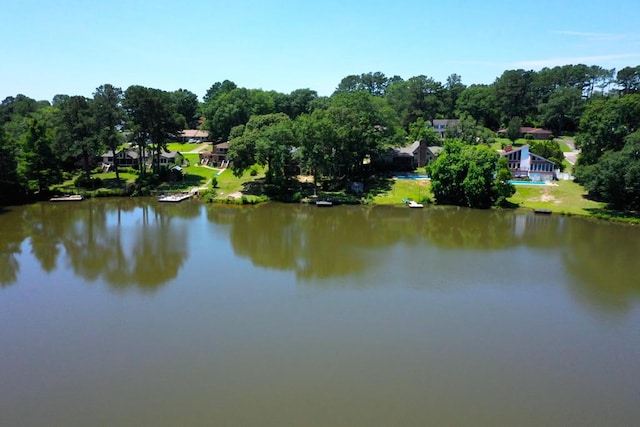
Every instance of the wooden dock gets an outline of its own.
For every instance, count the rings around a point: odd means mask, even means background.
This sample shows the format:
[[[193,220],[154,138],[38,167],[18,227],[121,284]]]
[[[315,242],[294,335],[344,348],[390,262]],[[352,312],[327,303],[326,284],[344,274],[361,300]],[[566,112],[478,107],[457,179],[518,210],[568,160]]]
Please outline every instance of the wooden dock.
[[[81,201],[85,198],[81,195],[66,195],[62,196],[55,196],[49,199],[50,202],[74,202]]]
[[[158,197],[158,202],[160,202],[177,203],[190,198],[193,195],[189,193],[180,193],[182,194],[177,194],[165,195]]]

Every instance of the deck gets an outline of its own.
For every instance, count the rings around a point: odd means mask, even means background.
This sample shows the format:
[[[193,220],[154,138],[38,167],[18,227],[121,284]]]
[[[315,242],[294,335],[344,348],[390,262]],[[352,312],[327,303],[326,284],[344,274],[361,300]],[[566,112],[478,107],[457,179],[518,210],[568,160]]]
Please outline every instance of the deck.
[[[63,196],[56,196],[49,199],[50,202],[74,202],[81,201],[84,199],[82,195],[67,195]]]
[[[192,194],[186,193],[188,194],[177,194],[165,195],[158,197],[158,202],[162,202],[177,203],[185,200],[190,198]]]

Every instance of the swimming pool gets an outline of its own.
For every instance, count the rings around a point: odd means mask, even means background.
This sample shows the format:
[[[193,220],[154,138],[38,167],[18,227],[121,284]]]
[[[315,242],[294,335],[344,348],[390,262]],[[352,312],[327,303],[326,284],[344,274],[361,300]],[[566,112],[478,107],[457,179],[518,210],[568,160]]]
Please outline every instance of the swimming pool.
[[[418,180],[429,180],[430,178],[429,176],[425,175],[396,175],[395,178],[398,179]]]
[[[510,180],[509,183],[515,185],[534,185],[543,186],[548,185],[547,182],[543,181],[524,181]]]

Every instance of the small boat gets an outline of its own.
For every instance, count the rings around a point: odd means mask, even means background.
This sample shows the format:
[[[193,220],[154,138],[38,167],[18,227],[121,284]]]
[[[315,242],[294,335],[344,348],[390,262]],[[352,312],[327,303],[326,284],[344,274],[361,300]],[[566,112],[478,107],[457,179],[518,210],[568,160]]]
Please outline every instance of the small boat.
[[[409,199],[403,199],[403,203],[404,203],[410,208],[424,208],[423,204],[418,203],[413,200]]]
[[[158,202],[171,202],[176,203],[190,198],[192,194],[174,194],[172,195],[167,195],[161,196],[158,198]]]
[[[317,201],[316,202],[316,206],[319,207],[329,207],[333,206],[333,202],[332,201],[324,200],[319,200]]]
[[[84,199],[82,195],[66,195],[62,196],[55,196],[49,199],[50,202],[68,202],[81,201]]]
[[[537,214],[544,215],[548,215],[552,214],[552,211],[548,209],[534,209],[534,213]]]

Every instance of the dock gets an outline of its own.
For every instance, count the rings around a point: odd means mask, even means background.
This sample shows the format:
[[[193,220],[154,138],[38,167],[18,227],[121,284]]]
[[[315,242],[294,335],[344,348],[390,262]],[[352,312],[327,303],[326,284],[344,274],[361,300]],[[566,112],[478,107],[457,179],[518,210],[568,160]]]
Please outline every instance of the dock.
[[[81,195],[66,195],[62,196],[55,196],[49,199],[50,202],[74,202],[81,201],[85,198]]]
[[[184,193],[180,194],[165,195],[158,197],[158,202],[164,202],[177,203],[190,198],[193,195],[189,193]]]
[[[534,209],[534,213],[540,215],[551,215],[552,213],[552,211],[548,209]]]

